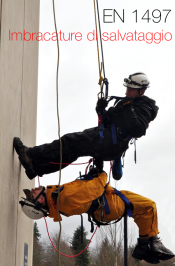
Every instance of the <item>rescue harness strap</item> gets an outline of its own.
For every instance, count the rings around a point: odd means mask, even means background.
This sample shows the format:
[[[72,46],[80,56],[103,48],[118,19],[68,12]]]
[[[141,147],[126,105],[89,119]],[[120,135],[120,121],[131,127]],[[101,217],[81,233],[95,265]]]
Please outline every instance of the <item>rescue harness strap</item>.
[[[110,211],[109,206],[105,195],[103,192],[102,196],[97,199],[94,200],[91,205],[87,213],[88,215],[88,221],[91,222],[91,228],[90,232],[93,233],[93,234],[89,243],[85,250],[84,250],[78,254],[73,256],[69,256],[59,252],[60,254],[65,256],[68,257],[72,257],[80,255],[83,252],[87,249],[97,229],[97,227],[100,227],[100,225],[107,225],[116,223],[120,221],[125,214],[126,212],[129,217],[132,217],[132,205],[126,197],[119,191],[115,188],[112,189],[114,189],[114,193],[117,195],[124,201],[125,205],[125,211],[123,215],[117,220],[112,223],[108,222],[109,223],[103,223],[103,212],[102,214],[101,221],[96,220],[94,216],[94,213],[100,206],[104,208],[106,215],[110,214]],[[94,177],[89,174],[84,174],[86,175],[81,176],[81,180],[93,180]],[[53,205],[54,203],[55,205],[57,200],[58,194],[58,189],[54,192],[52,192]],[[83,243],[83,217],[81,214],[81,243]],[[49,231],[48,234],[48,235],[51,242],[55,250],[58,252],[55,247],[49,235]],[[64,188],[64,186],[62,186],[59,190],[59,194]],[[94,232],[94,222],[97,226]],[[67,216],[67,214],[60,212],[63,215]],[[48,232],[47,223],[46,225],[47,230]],[[106,188],[108,184],[104,187]],[[91,218],[90,216],[92,216],[92,220]],[[102,202],[103,204],[100,203]]]
[[[116,130],[116,126],[115,123],[112,123],[110,124],[112,137],[113,145],[117,145],[117,135],[121,140],[126,141],[134,140],[130,143],[133,144],[133,142],[135,147],[134,154],[134,160],[136,164],[136,140],[135,138],[133,139],[132,136],[127,133],[127,131],[119,127],[118,126]],[[107,111],[105,110],[101,120],[100,120],[101,122],[98,127],[99,135],[98,141],[95,148],[95,151],[97,151],[96,156],[100,155],[98,153],[100,149],[102,143],[104,139],[104,134],[103,134],[105,126],[104,124],[104,120],[107,119],[109,120],[109,118],[107,114]],[[110,101],[114,99],[116,100],[114,104],[114,107],[121,99],[122,101],[123,97],[113,96],[111,96],[107,102],[109,103]]]
[[[106,198],[105,193],[104,193],[98,198],[93,201],[88,211],[87,210],[88,217],[88,221],[91,222],[91,228],[90,232],[93,233],[94,229],[94,226],[93,221],[99,228],[101,224],[102,225],[107,225],[115,223],[121,220],[125,213],[130,217],[132,217],[132,205],[126,197],[126,196],[119,191],[115,188],[112,189],[114,189],[114,193],[122,199],[125,204],[125,211],[123,215],[119,219],[112,223],[108,222],[109,223],[103,223],[103,214],[102,217],[102,221],[95,220],[94,213],[101,205],[102,209],[102,213],[103,211],[103,206],[106,214],[106,215],[110,214],[110,210],[109,205]],[[80,180],[92,180],[94,177],[89,174],[87,175],[83,175]],[[106,184],[105,188],[109,185],[107,184]],[[92,221],[91,219],[90,215],[91,217],[92,215]],[[102,205],[101,203],[102,201]]]
[[[119,134],[119,138],[121,138],[123,140],[130,140],[133,138],[129,135],[128,135],[126,131],[118,127],[116,132],[116,125],[113,123],[111,123],[111,129],[113,144],[116,145],[117,145],[117,131]],[[104,137],[103,132],[105,127],[104,124],[104,120],[107,118],[109,121],[109,118],[107,114],[107,112],[105,109],[104,113],[101,124],[100,124],[98,128],[99,128],[99,138],[97,146],[97,150],[100,147],[103,141]],[[114,104],[115,106],[121,99],[122,101],[123,97],[113,96],[111,96],[107,102],[109,103],[110,101],[114,99],[116,100]]]
[[[115,188],[112,189],[114,189],[114,193],[120,197],[123,201],[125,204],[125,211],[123,215],[118,219],[112,223],[110,222],[104,223],[95,219],[94,212],[100,207],[100,203],[99,203],[103,198],[104,200],[104,208],[106,215],[110,214],[110,211],[109,206],[105,195],[103,192],[102,196],[97,199],[93,201],[87,213],[88,215],[88,221],[91,222],[91,228],[90,232],[93,233],[94,229],[94,222],[99,228],[102,224],[102,226],[116,223],[120,221],[125,214],[126,212],[129,217],[132,217],[132,210],[133,206],[132,205],[129,201],[125,196],[124,194],[123,194]],[[104,187],[106,188],[106,187],[108,184]],[[91,218],[92,216],[92,220]]]

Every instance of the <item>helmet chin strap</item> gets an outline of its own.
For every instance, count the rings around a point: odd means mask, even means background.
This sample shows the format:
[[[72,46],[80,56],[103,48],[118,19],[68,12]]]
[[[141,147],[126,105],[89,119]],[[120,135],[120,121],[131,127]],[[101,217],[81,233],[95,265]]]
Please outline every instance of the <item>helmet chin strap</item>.
[[[45,188],[44,185],[41,191],[38,195],[34,200],[33,202],[35,203],[41,195],[43,195],[44,190],[45,192]]]
[[[46,207],[48,208],[47,200],[46,193],[44,193],[45,189],[44,185],[41,191],[38,195],[34,200],[33,203],[35,203],[41,195],[43,195],[45,199]]]

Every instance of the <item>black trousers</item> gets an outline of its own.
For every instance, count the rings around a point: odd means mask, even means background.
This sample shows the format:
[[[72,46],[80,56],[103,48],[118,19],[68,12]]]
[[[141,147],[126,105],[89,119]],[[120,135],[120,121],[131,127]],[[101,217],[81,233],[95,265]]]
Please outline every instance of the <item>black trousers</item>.
[[[98,149],[97,147],[99,136],[98,131],[98,127],[87,129],[82,132],[73,133],[67,134],[61,137],[62,147],[62,163],[72,163],[80,157],[87,156],[96,157],[97,155],[100,156],[103,161],[108,161],[113,160],[119,158],[122,154],[128,147],[128,142],[119,140],[117,145],[114,147],[111,134],[110,129],[106,128],[104,130],[104,139],[102,143]],[[51,143],[33,147],[29,149],[29,154],[33,160],[33,165],[36,172],[39,176],[59,171],[61,165],[57,164],[51,164],[51,162],[60,163],[60,140],[56,140]],[[62,168],[66,167],[68,165],[62,165]]]

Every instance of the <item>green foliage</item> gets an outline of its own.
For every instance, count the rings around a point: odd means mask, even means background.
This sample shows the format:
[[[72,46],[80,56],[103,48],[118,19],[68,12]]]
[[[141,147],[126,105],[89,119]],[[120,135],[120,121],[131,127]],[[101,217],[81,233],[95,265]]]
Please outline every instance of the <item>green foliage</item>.
[[[40,235],[39,230],[37,226],[37,224],[35,221],[34,226],[34,231],[33,246],[33,266],[40,266],[42,261],[42,245],[39,241],[40,236],[41,238],[41,233]]]
[[[83,229],[83,245],[81,242],[81,226],[79,226],[74,232],[73,239],[72,237],[71,243],[71,247],[74,254],[78,254],[80,252],[85,249],[89,242],[89,241],[86,237],[88,233],[86,232],[84,226]],[[76,257],[76,265],[79,266],[87,266],[89,263],[89,251],[88,249],[85,251],[80,255]]]
[[[40,235],[39,230],[36,222],[34,222],[34,238],[37,238],[38,241],[41,236],[41,233]]]

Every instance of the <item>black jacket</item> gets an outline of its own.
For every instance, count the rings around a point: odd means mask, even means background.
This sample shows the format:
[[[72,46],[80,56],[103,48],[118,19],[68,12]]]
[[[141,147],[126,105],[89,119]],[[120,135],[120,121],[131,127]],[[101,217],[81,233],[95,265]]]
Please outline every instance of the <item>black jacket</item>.
[[[146,96],[142,96],[137,98],[132,99],[128,97],[126,97],[120,101],[119,101],[115,107],[110,107],[108,111],[106,113],[104,117],[104,122],[107,126],[107,118],[106,118],[108,115],[109,122],[114,124],[125,132],[126,134],[132,136],[130,137],[138,138],[146,134],[146,130],[148,127],[150,122],[154,120],[157,115],[158,109],[159,109],[156,105],[154,100]]]

